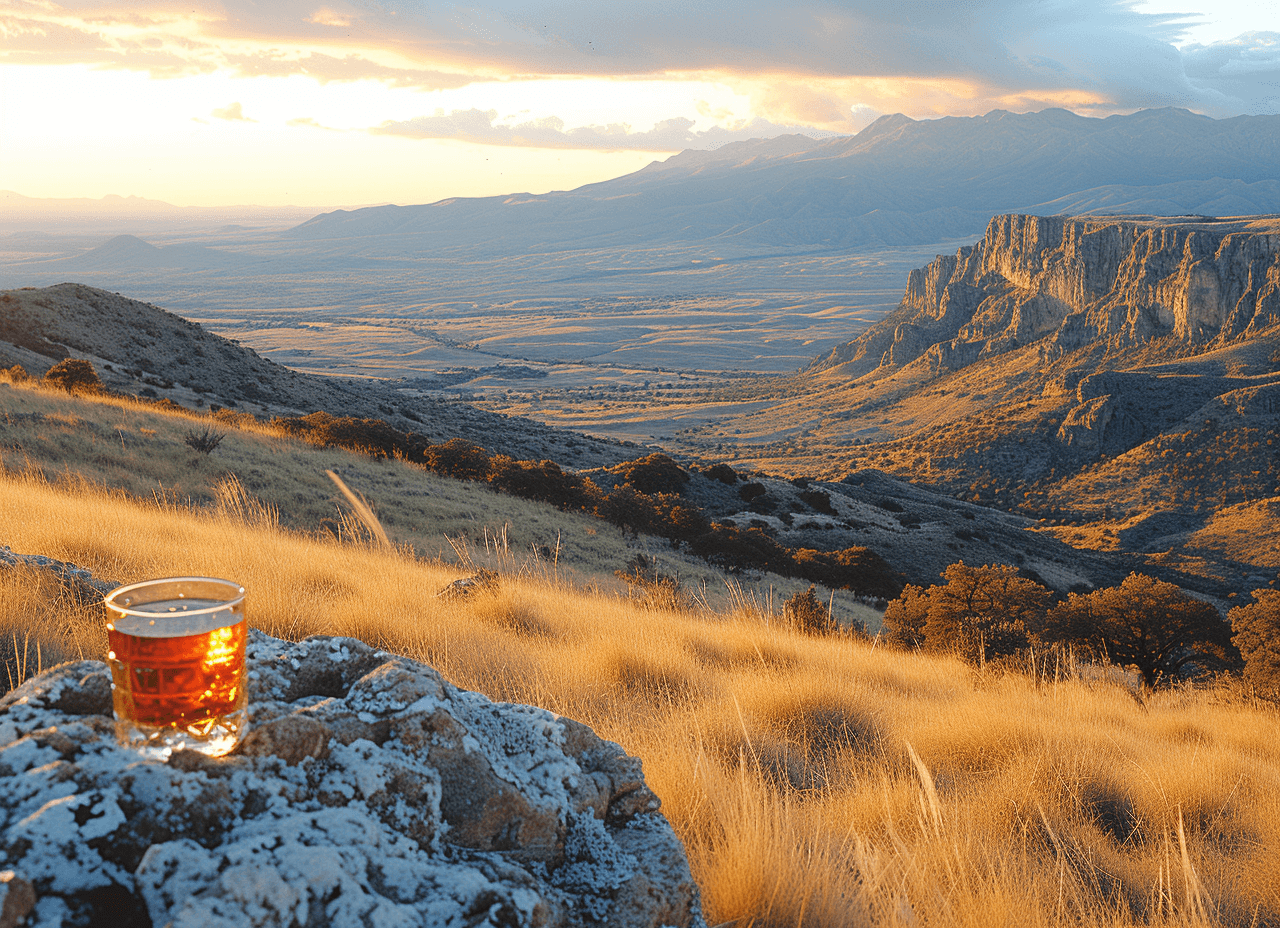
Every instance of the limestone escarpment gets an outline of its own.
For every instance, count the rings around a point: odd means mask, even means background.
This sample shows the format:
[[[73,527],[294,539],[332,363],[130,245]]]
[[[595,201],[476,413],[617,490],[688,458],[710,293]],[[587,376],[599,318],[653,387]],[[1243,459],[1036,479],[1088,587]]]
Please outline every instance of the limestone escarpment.
[[[1042,364],[1080,348],[1101,343],[1111,352],[1162,340],[1174,354],[1191,345],[1203,350],[1248,338],[1280,322],[1280,219],[1262,218],[1229,220],[1134,217],[1107,219],[1002,215],[992,219],[982,240],[911,273],[899,309],[856,340],[840,347],[816,365],[820,369],[843,364],[843,371],[857,378],[885,366],[899,367],[918,361],[938,373],[956,370],[983,359],[1037,343]]]

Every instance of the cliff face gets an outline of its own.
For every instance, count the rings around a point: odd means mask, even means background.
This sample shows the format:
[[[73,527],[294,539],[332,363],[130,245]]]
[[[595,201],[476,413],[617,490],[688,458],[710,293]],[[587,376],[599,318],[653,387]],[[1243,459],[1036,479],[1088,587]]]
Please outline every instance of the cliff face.
[[[910,273],[901,307],[858,339],[837,348],[818,368],[845,365],[844,371],[857,377],[883,366],[900,366],[920,360],[938,373],[958,369],[984,358],[1038,343],[1041,362],[1050,362],[1075,349],[1102,342],[1113,352],[1163,339],[1177,353],[1189,345],[1213,348],[1247,338],[1280,321],[1280,218],[1176,220],[1143,217],[1099,219],[1005,215],[992,218],[983,240]]]

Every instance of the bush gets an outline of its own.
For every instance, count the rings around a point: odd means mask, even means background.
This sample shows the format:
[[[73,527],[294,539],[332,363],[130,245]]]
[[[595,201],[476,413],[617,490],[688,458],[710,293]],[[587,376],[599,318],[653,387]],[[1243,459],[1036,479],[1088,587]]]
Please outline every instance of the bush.
[[[1051,595],[1049,590],[1021,576],[1009,565],[968,566],[961,562],[950,565],[943,574],[946,584],[934,585],[921,593],[914,587],[911,597],[893,610],[892,621],[897,628],[895,637],[909,638],[924,611],[923,644],[932,650],[953,652],[974,664],[1019,653],[1028,647],[1034,629],[1040,627]],[[886,609],[886,622],[891,621]]]
[[[1233,608],[1227,613],[1233,632],[1233,642],[1244,659],[1244,679],[1260,694],[1275,699],[1280,697],[1280,590],[1259,589],[1253,592],[1253,603]]]
[[[328,412],[318,411],[303,417],[279,417],[272,420],[271,425],[280,430],[320,446],[337,446],[364,453],[374,457],[392,457],[397,453],[409,455],[413,448],[408,436],[379,419],[334,416]]]
[[[830,496],[827,492],[818,490],[805,490],[799,494],[799,498],[816,512],[832,515],[835,515],[835,510],[832,506]]]
[[[537,463],[512,459],[506,455],[498,454],[490,459],[489,483],[496,489],[521,498],[545,502],[564,510],[594,510],[603,497],[599,489],[591,480],[572,473],[566,473],[554,462],[546,460]]]
[[[799,630],[810,633],[830,633],[838,628],[827,606],[818,600],[814,586],[810,585],[807,591],[795,593],[783,603],[783,616],[786,621]]]
[[[763,496],[768,492],[762,483],[752,481],[739,489],[738,494],[739,498],[745,502],[750,503]]]
[[[12,383],[25,383],[32,379],[25,369],[20,365],[15,365],[6,370],[0,371],[0,379]]]
[[[100,379],[89,360],[68,358],[57,363],[47,371],[42,380],[43,385],[73,393],[100,393],[103,387]]]
[[[628,564],[626,570],[616,570],[614,575],[627,583],[630,590],[640,589],[643,601],[648,608],[678,611],[688,607],[688,603],[677,576],[663,574],[657,570],[657,561],[642,554],[638,554]]]
[[[913,650],[923,647],[925,643],[925,630],[931,601],[927,590],[920,586],[908,585],[903,590],[900,596],[887,604],[883,617],[884,639],[891,646],[906,650]]]
[[[792,572],[794,563],[791,553],[759,529],[753,528],[743,530],[731,525],[716,524],[706,533],[693,540],[690,545],[691,550],[714,565],[733,571],[745,569],[767,570],[786,575]]]
[[[826,552],[803,548],[795,550],[793,554],[795,575],[812,582],[819,583],[832,589],[843,589],[879,599],[892,600],[902,592],[904,580],[881,556],[868,548],[855,546],[838,551]]]
[[[720,463],[706,469],[701,473],[708,478],[716,480],[727,485],[731,485],[737,482],[739,478],[737,473],[729,465]]]
[[[485,481],[489,477],[491,460],[488,453],[478,445],[461,438],[453,438],[442,444],[427,446],[423,453],[423,459],[427,467],[434,472],[460,480]]]
[[[619,476],[624,485],[633,487],[637,491],[650,495],[662,493],[680,493],[690,478],[668,455],[656,453],[646,457],[611,467],[609,471]]]
[[[198,452],[207,455],[217,448],[225,437],[225,433],[218,432],[206,427],[202,432],[188,431],[184,438],[184,443]]]

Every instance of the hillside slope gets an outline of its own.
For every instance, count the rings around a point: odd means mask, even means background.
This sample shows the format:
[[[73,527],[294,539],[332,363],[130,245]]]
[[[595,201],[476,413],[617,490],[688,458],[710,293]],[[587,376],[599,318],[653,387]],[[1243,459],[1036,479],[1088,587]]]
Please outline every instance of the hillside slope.
[[[1280,561],[1272,547],[1251,545],[1221,523],[1210,532],[1215,510],[1232,507],[1256,529],[1273,519],[1271,500],[1280,497],[1280,224],[1273,217],[1233,220],[1073,219],[1002,216],[992,220],[984,239],[911,274],[901,306],[893,315],[819,361],[791,385],[793,395],[746,419],[724,421],[693,436],[688,447],[719,448],[731,425],[739,428],[738,462],[788,473],[836,478],[869,465],[975,502],[1047,520],[1047,526],[1073,545],[1141,555],[1153,569],[1188,572],[1173,578],[1217,595],[1243,592],[1274,576]]]
[[[577,467],[613,463],[630,456],[621,446],[514,417],[485,412],[375,380],[316,376],[298,373],[159,307],[88,286],[68,283],[48,287],[0,291],[0,367],[20,364],[36,377],[66,356],[90,359],[108,387],[126,392],[165,397],[187,408],[226,406],[262,414],[304,414],[321,409],[338,415],[383,418],[404,431],[417,431],[434,442],[462,436],[489,449],[528,459],[551,458]]]

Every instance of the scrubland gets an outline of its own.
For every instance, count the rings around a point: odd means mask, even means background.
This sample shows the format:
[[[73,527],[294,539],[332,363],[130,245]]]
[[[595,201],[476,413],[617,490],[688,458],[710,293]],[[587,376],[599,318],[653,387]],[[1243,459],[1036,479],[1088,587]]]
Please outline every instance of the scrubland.
[[[467,566],[417,558],[405,547],[387,548],[352,530],[343,536],[281,528],[270,509],[241,494],[238,505],[187,507],[165,497],[142,499],[92,484],[9,470],[0,475],[0,543],[74,562],[114,579],[197,572],[236,578],[248,588],[251,622],[268,633],[291,638],[314,634],[350,635],[430,663],[458,684],[498,699],[533,703],[582,720],[644,760],[646,776],[687,847],[711,924],[767,926],[949,925],[1264,925],[1280,923],[1280,752],[1275,711],[1221,687],[1141,695],[1120,679],[1069,664],[1034,679],[1011,668],[977,670],[951,658],[890,651],[872,641],[805,635],[786,626],[768,605],[740,591],[724,609],[659,610],[564,580],[549,562],[506,553],[501,588],[468,601],[447,603],[433,594]],[[96,607],[33,569],[0,570],[7,666],[19,676],[65,658],[101,656],[106,646]]]

